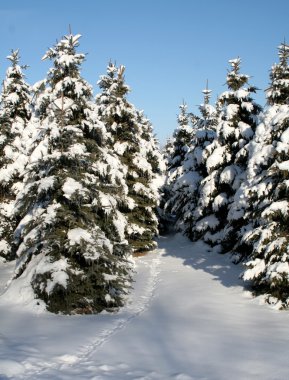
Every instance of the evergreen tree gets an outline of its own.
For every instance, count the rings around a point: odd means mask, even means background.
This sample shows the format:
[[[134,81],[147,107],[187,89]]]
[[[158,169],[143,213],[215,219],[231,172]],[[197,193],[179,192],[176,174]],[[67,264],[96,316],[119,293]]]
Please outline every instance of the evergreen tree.
[[[128,223],[126,230],[126,235],[128,240],[134,251],[141,251],[154,248],[156,244],[153,239],[158,232],[157,226],[158,222],[156,215],[156,207],[158,203],[158,192],[155,185],[157,176],[161,174],[161,157],[152,132],[152,128],[150,124],[138,110],[127,100],[126,96],[129,92],[129,88],[125,82],[124,76],[125,66],[118,67],[110,62],[107,69],[107,75],[102,76],[98,82],[99,86],[102,91],[96,98],[96,103],[98,107],[99,117],[106,127],[107,132],[107,142],[119,158],[123,166],[123,170],[125,174],[125,180],[128,185],[128,191],[127,198],[123,203],[121,210]]]
[[[194,133],[191,123],[197,120],[195,116],[187,112],[187,105],[184,103],[179,106],[180,111],[177,119],[178,125],[173,134],[171,153],[167,160],[167,174],[165,183],[162,190],[163,196],[162,204],[164,204],[163,208],[164,212],[164,218],[168,220],[174,220],[174,226],[175,230],[182,230],[181,215],[182,202],[183,198],[180,188],[179,178],[183,176],[183,162],[189,149]],[[176,202],[177,198],[179,202]]]
[[[228,215],[236,192],[244,179],[248,156],[248,143],[252,139],[257,122],[257,116],[260,111],[260,107],[252,100],[251,94],[257,90],[254,87],[248,85],[249,76],[239,73],[241,60],[238,58],[229,61],[231,68],[227,76],[228,91],[226,91],[218,98],[218,108],[220,112],[218,123],[216,130],[216,138],[213,143],[207,146],[204,153],[207,157],[206,162],[206,167],[208,174],[201,182],[199,192],[200,196],[197,207],[195,211],[195,224],[192,228],[192,235],[193,239],[204,237],[205,241],[214,244],[222,243],[224,252],[230,248],[236,237],[235,235],[238,229],[238,222],[227,227],[229,220]]]
[[[69,34],[49,50],[43,58],[53,60],[53,66],[48,72],[46,92],[40,91],[37,107],[40,119],[38,135],[25,172],[23,189],[18,196],[15,211],[16,216],[21,219],[15,233],[19,259],[14,281],[29,282],[25,285],[31,287],[39,303],[43,301],[49,311],[68,314],[81,313],[94,313],[122,306],[130,284],[130,272],[127,256],[129,249],[124,236],[125,221],[117,208],[125,192],[122,175],[118,168],[118,160],[98,144],[99,136],[102,126],[94,115],[95,110],[92,100],[92,88],[80,75],[80,68],[85,56],[76,51],[80,36]]]
[[[208,174],[206,164],[207,156],[208,152],[206,148],[213,142],[216,137],[217,111],[214,106],[210,105],[209,101],[211,96],[211,90],[209,90],[207,85],[203,91],[204,99],[204,103],[199,106],[200,115],[195,126],[195,133],[189,149],[183,162],[183,170],[184,174],[179,178],[180,187],[183,199],[183,204],[181,214],[182,222],[184,226],[184,233],[192,239],[192,227],[194,226],[197,215],[196,209],[199,197],[199,189],[200,183]]]
[[[254,204],[254,210],[251,216],[253,222],[251,227],[243,237],[244,242],[252,249],[244,276],[244,280],[250,282],[253,288],[258,292],[266,294],[268,302],[273,303],[278,302],[279,306],[288,307],[289,303],[289,257],[288,253],[289,239],[288,229],[289,221],[288,213],[289,207],[288,194],[289,167],[288,162],[289,140],[289,107],[288,103],[289,97],[289,69],[288,65],[289,51],[289,46],[284,43],[279,47],[279,63],[273,66],[270,77],[271,83],[267,93],[268,106],[257,129],[255,141],[248,167],[248,184],[244,196],[249,205]]]
[[[289,93],[289,88],[286,84],[289,78],[288,63],[288,57],[289,55],[288,46],[285,42],[280,45],[278,49],[279,63],[274,65],[271,69],[270,76],[270,87],[266,90],[267,100],[268,105],[282,105],[288,103]]]
[[[178,126],[175,130],[173,136],[173,141],[174,149],[173,154],[171,158],[171,165],[169,168],[170,171],[181,166],[182,163],[189,148],[191,141],[193,133],[192,128],[190,124],[190,117],[196,117],[191,115],[187,111],[187,105],[183,102],[179,107],[180,111],[177,120]]]
[[[165,162],[166,168],[172,167],[170,166],[172,165],[171,158],[172,160],[174,150],[173,137],[171,137],[167,139],[162,151]]]
[[[0,192],[0,257],[10,260],[15,258],[15,251],[12,243],[13,237],[13,232],[17,223],[12,216],[12,212],[15,198],[21,186],[21,175],[27,159],[26,152],[26,148],[27,140],[24,135],[24,131],[28,123],[31,116],[30,103],[30,86],[26,83],[23,71],[27,66],[20,66],[19,63],[20,58],[18,50],[12,52],[7,58],[12,63],[6,73],[6,77],[3,83],[0,106]]]
[[[165,234],[171,229],[171,225],[174,220],[169,213],[165,211],[165,205],[170,196],[170,192],[171,190],[169,185],[167,182],[167,176],[168,168],[171,167],[172,162],[171,161],[174,152],[173,137],[167,138],[167,140],[162,150],[163,159],[164,167],[164,182],[160,189],[160,201],[158,209],[157,209],[159,221],[159,232]]]

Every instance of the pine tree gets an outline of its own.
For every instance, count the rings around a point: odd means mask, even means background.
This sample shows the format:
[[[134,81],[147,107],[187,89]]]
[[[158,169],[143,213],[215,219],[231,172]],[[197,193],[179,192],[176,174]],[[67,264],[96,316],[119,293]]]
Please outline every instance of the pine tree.
[[[208,83],[205,89],[203,91],[204,99],[204,103],[199,106],[200,116],[197,121],[195,127],[195,133],[189,149],[183,162],[183,168],[184,174],[179,179],[184,199],[181,213],[182,217],[182,222],[184,226],[184,233],[193,240],[192,228],[198,215],[197,204],[198,204],[200,183],[208,174],[206,166],[207,154],[207,146],[211,144],[216,137],[217,112],[216,108],[209,103],[211,95],[211,90],[208,89]]]
[[[107,75],[102,76],[98,83],[102,92],[96,96],[96,103],[98,107],[100,120],[105,124],[107,132],[107,141],[111,148],[118,156],[123,166],[123,170],[125,174],[125,180],[128,185],[128,192],[127,197],[122,206],[121,210],[128,223],[126,230],[126,235],[128,240],[134,251],[139,251],[148,250],[155,247],[156,244],[153,239],[158,232],[157,226],[158,222],[156,215],[156,207],[158,203],[158,193],[155,184],[155,179],[161,172],[161,157],[156,142],[152,133],[152,128],[150,124],[138,110],[126,98],[130,88],[126,85],[124,76],[125,66],[118,67],[114,64],[110,62],[107,69]]]
[[[182,163],[189,148],[191,141],[193,132],[192,128],[190,124],[190,115],[187,111],[187,105],[184,101],[179,107],[180,111],[177,120],[178,126],[175,130],[173,136],[173,141],[174,149],[173,154],[171,158],[171,165],[169,168],[170,172],[173,169],[178,168]]]
[[[167,139],[165,144],[162,150],[163,161],[164,165],[164,182],[160,189],[160,202],[157,210],[159,221],[159,230],[161,234],[166,234],[172,228],[171,224],[175,221],[169,213],[165,211],[165,206],[167,201],[170,197],[171,193],[171,189],[169,184],[167,182],[167,175],[168,169],[172,164],[171,160],[174,152],[173,137]]]
[[[194,133],[194,131],[191,124],[195,122],[196,118],[195,116],[187,112],[187,106],[184,102],[179,107],[180,111],[177,120],[178,125],[173,134],[171,154],[167,161],[167,174],[165,183],[162,190],[163,196],[162,205],[163,203],[164,224],[166,219],[167,221],[174,220],[174,226],[175,230],[182,230],[181,215],[181,211],[183,204],[183,199],[179,179],[183,174],[183,162],[189,149]]]
[[[288,195],[289,166],[288,162],[289,140],[289,107],[288,103],[289,97],[289,69],[288,65],[289,51],[289,46],[284,43],[279,46],[279,63],[273,66],[270,75],[271,83],[267,93],[268,106],[257,129],[255,141],[248,167],[248,184],[244,194],[249,205],[255,204],[251,217],[253,222],[251,227],[243,237],[244,242],[251,247],[252,252],[249,256],[249,260],[243,278],[259,293],[267,294],[267,302],[276,303],[282,307],[288,307],[289,303],[289,257],[288,252],[289,238],[288,229],[289,221],[288,212],[289,208]]]
[[[18,248],[19,261],[14,280],[30,282],[25,286],[31,286],[38,302],[43,301],[49,311],[68,314],[81,313],[94,313],[122,306],[130,283],[130,267],[127,260],[128,246],[124,236],[125,223],[117,208],[125,191],[122,184],[123,178],[118,168],[116,158],[98,144],[99,136],[103,127],[94,114],[95,110],[92,100],[92,87],[80,76],[80,68],[85,56],[76,51],[80,36],[68,34],[42,57],[53,61],[53,67],[49,70],[46,83],[47,87],[46,91],[40,91],[37,106],[40,121],[37,138],[34,143],[34,149],[31,153],[24,178],[24,186],[17,199],[15,214],[21,220],[15,232]]]
[[[18,50],[13,51],[7,58],[11,64],[6,73],[6,77],[3,83],[0,106],[0,192],[1,196],[0,213],[0,257],[10,260],[15,258],[15,251],[12,243],[13,239],[13,232],[16,225],[16,221],[12,216],[12,212],[15,198],[21,186],[22,179],[21,177],[27,158],[26,154],[27,140],[24,135],[26,128],[31,116],[30,104],[31,100],[30,95],[30,86],[26,83],[23,71],[27,66],[20,66],[19,63],[20,58]]]
[[[228,91],[226,91],[219,97],[217,106],[220,111],[218,123],[216,130],[216,138],[213,143],[207,146],[205,155],[207,155],[206,164],[206,168],[209,175],[201,181],[200,188],[200,198],[195,212],[196,222],[192,229],[192,234],[193,238],[204,237],[205,241],[215,245],[221,243],[224,251],[229,249],[236,238],[235,235],[238,229],[238,223],[233,225],[227,226],[229,221],[228,216],[235,194],[244,179],[248,156],[248,152],[247,145],[252,138],[258,121],[257,116],[260,111],[260,107],[252,100],[251,94],[257,90],[254,87],[248,85],[249,76],[239,73],[241,60],[238,58],[229,61],[231,68],[227,76]]]
[[[174,150],[173,137],[170,137],[167,139],[162,151],[166,166],[166,168],[172,167],[170,166],[172,165],[171,158],[172,160]]]
[[[289,79],[288,62],[289,51],[288,50],[288,46],[284,41],[279,47],[278,51],[279,59],[279,64],[274,64],[271,69],[270,76],[270,87],[266,90],[267,100],[268,105],[280,105],[287,104],[289,95],[289,88],[285,82]]]

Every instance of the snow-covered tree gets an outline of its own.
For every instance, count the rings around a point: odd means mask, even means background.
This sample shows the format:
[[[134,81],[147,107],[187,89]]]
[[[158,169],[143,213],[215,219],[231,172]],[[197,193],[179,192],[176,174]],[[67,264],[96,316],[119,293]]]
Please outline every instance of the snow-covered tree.
[[[169,221],[173,216],[174,220],[174,227],[177,231],[182,229],[182,225],[180,222],[182,205],[182,194],[179,190],[179,177],[183,175],[183,162],[189,149],[194,134],[194,130],[191,125],[197,118],[193,115],[188,113],[186,103],[183,102],[179,107],[180,111],[177,120],[178,125],[173,134],[171,151],[166,160],[167,166],[167,174],[165,183],[162,189],[163,218]],[[177,198],[179,202],[176,202]]]
[[[227,81],[228,91],[225,91],[218,99],[218,108],[220,111],[218,123],[216,130],[216,138],[213,143],[207,146],[204,153],[207,157],[206,162],[206,169],[209,175],[202,180],[200,185],[198,205],[194,213],[195,219],[195,224],[192,228],[192,238],[204,237],[205,241],[214,244],[222,243],[225,252],[234,241],[236,233],[239,227],[237,222],[227,227],[229,221],[228,216],[235,194],[245,177],[245,172],[248,159],[248,143],[252,138],[258,121],[257,116],[260,111],[260,107],[254,102],[251,95],[256,89],[248,84],[249,76],[239,73],[241,60],[238,58],[229,61],[231,68],[227,75]]]
[[[26,67],[19,65],[20,56],[18,50],[12,51],[7,58],[11,64],[6,73],[6,77],[3,83],[0,105],[0,190],[1,197],[0,200],[0,255],[6,259],[15,259],[15,251],[12,243],[13,237],[13,233],[16,223],[15,219],[12,216],[12,212],[15,198],[21,186],[21,177],[27,158],[26,152],[27,142],[24,137],[24,131],[28,123],[31,116],[30,103],[30,86],[26,83],[23,71]]]
[[[168,168],[171,172],[174,168],[178,168],[182,163],[189,148],[191,141],[193,133],[192,128],[190,124],[190,120],[192,115],[189,114],[187,110],[187,105],[184,101],[179,107],[180,111],[177,118],[178,127],[175,130],[173,134],[173,143],[174,147],[173,154],[171,158],[171,166]]]
[[[162,166],[162,158],[152,132],[152,127],[146,118],[128,101],[126,96],[130,88],[126,85],[124,76],[125,66],[118,67],[114,64],[110,62],[107,68],[107,75],[101,76],[98,83],[102,92],[96,96],[96,101],[100,119],[105,125],[107,132],[107,142],[119,158],[122,164],[126,182],[128,186],[128,192],[126,200],[123,203],[121,210],[128,223],[126,230],[126,235],[128,240],[134,251],[148,250],[156,246],[153,239],[158,232],[157,226],[158,222],[155,209],[158,203],[158,190],[156,185],[158,176],[161,176]]]
[[[94,313],[121,306],[130,284],[130,266],[127,259],[128,245],[124,235],[125,221],[117,207],[126,191],[122,173],[118,167],[118,160],[98,143],[103,127],[95,115],[94,103],[92,101],[92,87],[80,76],[80,68],[85,56],[76,51],[80,36],[68,34],[42,57],[53,61],[53,67],[48,71],[46,95],[42,91],[36,108],[40,111],[41,119],[31,155],[25,171],[24,186],[17,198],[15,214],[20,220],[15,232],[15,237],[18,247],[17,254],[19,258],[12,288],[17,281],[24,281],[26,286],[31,287],[38,303],[44,303],[49,311],[65,313]]]
[[[171,191],[170,187],[167,182],[167,176],[168,168],[171,167],[171,159],[173,155],[174,149],[173,140],[173,136],[167,139],[165,144],[162,150],[163,161],[164,165],[164,180],[163,184],[160,188],[160,202],[157,211],[158,216],[159,220],[159,232],[163,234],[168,232],[172,228],[171,223],[174,221],[172,217],[169,213],[165,211],[165,205],[171,194],[170,191]]]
[[[244,276],[244,280],[249,282],[257,292],[268,294],[267,300],[271,303],[279,302],[279,306],[288,307],[289,303],[289,235],[288,231],[289,221],[289,204],[288,200],[289,166],[288,156],[289,148],[289,69],[288,65],[289,51],[289,46],[284,43],[279,46],[279,63],[273,66],[270,75],[271,83],[267,93],[268,106],[256,131],[256,136],[252,150],[248,168],[248,183],[246,188],[243,192],[246,203],[255,205],[251,216],[252,222],[251,227],[243,237],[243,241],[252,249]]]
[[[203,91],[204,97],[204,103],[199,106],[201,116],[197,117],[191,114],[191,123],[193,127],[190,134],[191,139],[189,143],[185,148],[186,152],[178,168],[173,168],[171,174],[168,178],[167,183],[171,180],[170,187],[170,196],[166,204],[166,208],[170,210],[176,216],[175,225],[175,229],[182,231],[190,236],[190,228],[193,223],[193,212],[196,206],[198,195],[198,190],[199,184],[205,173],[205,157],[203,154],[205,147],[215,138],[216,109],[209,104],[210,95],[211,91],[207,88]]]
[[[288,61],[289,53],[288,46],[285,42],[280,45],[278,50],[279,62],[278,64],[274,64],[271,69],[270,76],[270,87],[266,91],[267,99],[267,103],[272,106],[275,105],[282,105],[288,103],[289,93],[289,87],[287,84],[289,77]]]
[[[180,193],[182,198],[181,218],[183,226],[184,233],[192,239],[192,228],[195,223],[195,211],[199,197],[199,189],[200,183],[208,174],[206,164],[207,156],[208,152],[206,148],[213,142],[216,137],[216,127],[218,114],[216,108],[209,103],[211,95],[211,90],[208,89],[208,83],[205,90],[203,90],[204,102],[199,107],[200,115],[195,125],[195,132],[188,151],[183,162],[183,173],[179,178],[176,184],[177,189]]]
[[[168,137],[170,138],[167,138],[166,142],[162,150],[163,156],[165,161],[166,167],[167,168],[171,167],[172,164],[171,159],[173,155],[174,150],[173,137]]]

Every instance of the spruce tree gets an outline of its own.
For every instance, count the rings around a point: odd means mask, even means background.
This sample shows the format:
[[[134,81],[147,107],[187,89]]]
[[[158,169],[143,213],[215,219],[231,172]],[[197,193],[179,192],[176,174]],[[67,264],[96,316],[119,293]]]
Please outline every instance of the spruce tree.
[[[244,192],[245,200],[251,205],[255,205],[251,215],[252,225],[243,238],[244,242],[251,248],[246,270],[243,277],[245,281],[250,283],[256,292],[266,294],[268,303],[277,303],[281,307],[289,307],[289,257],[288,253],[289,237],[288,231],[289,221],[288,185],[289,175],[288,155],[289,147],[289,107],[288,103],[289,97],[289,69],[288,65],[289,51],[289,46],[284,43],[279,46],[279,63],[273,66],[270,75],[271,82],[267,94],[268,105],[257,129],[255,141],[248,167],[248,185]]]
[[[171,165],[169,168],[170,171],[181,166],[182,163],[189,148],[191,141],[193,133],[192,128],[190,124],[190,119],[192,115],[188,113],[187,109],[187,105],[184,101],[179,107],[180,111],[177,118],[178,127],[175,130],[173,136],[173,141],[174,149],[173,154],[171,158]]]
[[[19,259],[14,281],[28,282],[38,301],[42,300],[50,312],[70,314],[81,313],[96,313],[101,311],[114,309],[122,305],[130,283],[130,267],[127,260],[129,248],[124,236],[125,223],[117,208],[125,192],[122,175],[117,166],[117,159],[97,143],[103,126],[97,119],[92,98],[92,87],[80,76],[80,68],[85,56],[76,51],[80,36],[69,34],[48,51],[43,58],[53,61],[53,67],[49,70],[46,83],[46,91],[40,91],[37,107],[40,119],[38,136],[34,143],[34,149],[31,153],[24,178],[24,186],[17,198],[15,214],[21,220],[15,233]]]
[[[197,207],[195,212],[196,218],[195,224],[192,228],[192,235],[194,239],[202,237],[208,242],[214,245],[222,243],[222,247],[224,251],[228,250],[231,246],[235,239],[235,235],[239,227],[237,223],[227,228],[229,220],[228,215],[236,192],[244,179],[248,158],[248,152],[247,145],[252,138],[258,121],[257,116],[260,111],[260,107],[253,101],[251,94],[255,92],[256,88],[248,85],[249,76],[239,73],[241,60],[238,58],[229,61],[231,68],[227,75],[227,81],[228,91],[225,91],[218,99],[218,108],[220,112],[216,129],[216,138],[211,145],[206,146],[206,168],[209,175],[201,181],[200,188],[200,196]]]
[[[172,222],[174,221],[171,215],[165,210],[165,206],[167,201],[170,197],[171,193],[171,188],[167,181],[167,176],[168,168],[172,165],[171,159],[173,155],[174,149],[173,140],[173,136],[167,139],[165,144],[162,150],[163,161],[164,165],[164,182],[160,189],[160,201],[158,209],[157,209],[159,221],[159,229],[160,233],[165,234],[172,228]]]
[[[174,150],[173,137],[169,137],[166,141],[166,142],[162,150],[163,155],[165,162],[166,168],[172,167],[170,166],[172,165],[171,158],[172,160]]]
[[[216,108],[209,103],[211,95],[211,90],[208,89],[208,83],[205,90],[203,90],[204,102],[199,107],[200,115],[195,125],[195,133],[189,149],[183,162],[183,168],[184,174],[179,179],[182,195],[184,199],[181,214],[182,222],[184,226],[184,233],[193,240],[192,228],[195,224],[195,220],[198,216],[198,211],[197,206],[200,195],[199,192],[200,183],[208,174],[206,166],[206,161],[208,152],[206,148],[213,142],[216,137],[217,111]]]
[[[161,158],[156,142],[152,133],[152,128],[149,122],[145,118],[127,99],[127,95],[130,89],[126,84],[124,76],[125,66],[118,67],[114,64],[110,62],[107,68],[107,75],[102,75],[98,83],[102,91],[96,98],[100,120],[104,123],[107,131],[107,142],[119,158],[123,166],[123,170],[128,188],[127,198],[123,203],[121,210],[128,223],[126,230],[126,235],[128,240],[134,251],[139,251],[148,250],[155,247],[156,243],[153,239],[158,232],[157,226],[158,222],[156,215],[156,207],[158,203],[158,192],[155,185],[156,176],[161,175]]]
[[[27,159],[26,151],[27,145],[27,136],[25,136],[25,129],[30,119],[31,115],[30,103],[31,101],[29,85],[26,83],[23,71],[27,66],[19,66],[20,55],[18,50],[12,52],[7,58],[12,63],[6,73],[6,77],[3,83],[0,105],[0,195],[0,257],[10,260],[15,258],[15,251],[13,245],[13,233],[16,225],[16,221],[12,215],[15,198],[21,186],[23,170]]]
[[[181,211],[183,204],[183,196],[179,179],[183,176],[184,173],[183,162],[189,149],[194,133],[194,131],[191,125],[196,119],[194,115],[188,113],[186,103],[183,102],[179,107],[180,111],[177,120],[178,125],[173,134],[171,153],[167,160],[167,174],[165,183],[162,190],[163,196],[163,201],[162,199],[164,219],[171,220],[173,221],[175,230],[182,230],[181,215]]]

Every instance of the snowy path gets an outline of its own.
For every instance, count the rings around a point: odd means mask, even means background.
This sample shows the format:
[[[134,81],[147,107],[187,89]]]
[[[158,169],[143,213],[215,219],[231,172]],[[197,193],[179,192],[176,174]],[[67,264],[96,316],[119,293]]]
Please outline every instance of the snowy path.
[[[66,317],[47,314],[36,315],[15,307],[5,307],[0,301],[0,379],[39,379],[66,380],[70,379],[147,380],[161,379],[186,380],[249,380],[253,379],[272,380],[289,380],[289,312],[279,312],[262,305],[243,290],[238,278],[240,267],[233,266],[227,257],[211,252],[201,243],[193,244],[179,235],[159,239],[159,250],[137,259],[137,271],[135,288],[131,296],[131,303],[118,314],[103,314],[96,316],[84,316]]]

